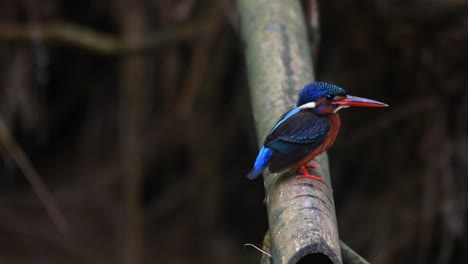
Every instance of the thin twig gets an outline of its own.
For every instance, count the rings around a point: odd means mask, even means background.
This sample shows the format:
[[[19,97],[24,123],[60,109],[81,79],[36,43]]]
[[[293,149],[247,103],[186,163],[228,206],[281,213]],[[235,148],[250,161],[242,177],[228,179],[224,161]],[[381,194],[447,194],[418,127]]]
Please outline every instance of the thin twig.
[[[52,221],[60,232],[64,234],[68,232],[68,224],[58,205],[37,171],[27,155],[16,141],[2,118],[0,118],[0,144],[3,145],[6,151],[16,163],[27,179],[30,183],[33,190],[41,202]]]
[[[256,246],[253,244],[248,243],[243,245],[245,246],[243,247],[250,246],[261,252],[262,254],[266,255],[271,258],[272,256],[272,255]]]

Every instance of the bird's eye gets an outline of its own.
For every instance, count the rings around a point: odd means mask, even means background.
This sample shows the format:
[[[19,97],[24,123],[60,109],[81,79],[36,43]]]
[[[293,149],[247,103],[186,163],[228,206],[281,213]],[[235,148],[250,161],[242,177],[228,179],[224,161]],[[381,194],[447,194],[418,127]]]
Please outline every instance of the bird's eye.
[[[326,94],[326,99],[329,101],[333,101],[334,97],[333,95],[329,94],[327,96]]]

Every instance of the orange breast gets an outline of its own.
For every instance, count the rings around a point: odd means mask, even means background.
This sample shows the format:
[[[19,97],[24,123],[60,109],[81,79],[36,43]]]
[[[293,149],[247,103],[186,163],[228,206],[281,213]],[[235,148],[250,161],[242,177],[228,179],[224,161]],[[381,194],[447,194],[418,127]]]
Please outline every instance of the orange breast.
[[[325,151],[334,143],[338,133],[340,125],[340,119],[338,115],[339,114],[332,113],[334,114],[330,114],[330,126],[331,128],[323,144],[311,152],[302,160],[291,167],[294,168],[299,168],[301,167],[312,160],[318,155]]]

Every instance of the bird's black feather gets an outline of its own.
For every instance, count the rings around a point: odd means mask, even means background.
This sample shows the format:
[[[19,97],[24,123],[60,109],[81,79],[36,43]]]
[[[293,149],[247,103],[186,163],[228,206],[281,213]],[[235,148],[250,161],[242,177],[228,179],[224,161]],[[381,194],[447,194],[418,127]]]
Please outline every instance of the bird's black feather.
[[[274,154],[269,166],[270,171],[277,172],[287,169],[303,159],[311,152],[325,141],[326,137],[330,131],[330,118],[326,115],[318,115],[310,109],[304,109],[286,119],[271,132],[267,137],[265,141],[264,146],[274,150]]]

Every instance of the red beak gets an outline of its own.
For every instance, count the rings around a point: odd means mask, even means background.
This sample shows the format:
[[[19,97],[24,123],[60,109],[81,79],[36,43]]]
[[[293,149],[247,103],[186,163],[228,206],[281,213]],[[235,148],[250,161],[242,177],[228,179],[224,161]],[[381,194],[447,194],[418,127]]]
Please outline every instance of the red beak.
[[[348,95],[345,99],[337,101],[331,103],[335,105],[346,106],[371,107],[387,107],[388,105],[384,103],[377,101],[369,99],[354,96]]]

